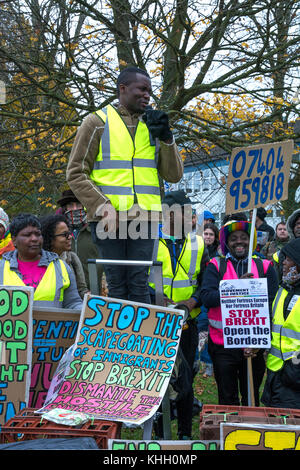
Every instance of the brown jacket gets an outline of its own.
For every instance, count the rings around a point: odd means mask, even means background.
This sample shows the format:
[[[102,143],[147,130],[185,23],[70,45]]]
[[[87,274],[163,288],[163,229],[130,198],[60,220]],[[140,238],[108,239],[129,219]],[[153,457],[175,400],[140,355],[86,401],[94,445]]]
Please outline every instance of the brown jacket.
[[[104,123],[96,114],[92,113],[87,116],[82,123],[77,132],[70,156],[67,168],[66,177],[68,184],[76,196],[85,207],[87,211],[89,221],[96,221],[100,218],[95,214],[109,199],[101,192],[99,188],[90,178],[90,174],[93,169],[94,163],[98,154],[100,141],[103,133]],[[158,172],[160,177],[168,182],[175,183],[179,181],[183,174],[183,164],[176,143],[170,144],[166,144],[160,141],[160,146],[158,164]],[[124,106],[118,105],[117,109],[128,128],[133,137],[140,115],[131,115]],[[137,205],[136,205],[128,211],[128,217],[135,216]],[[139,209],[141,218],[146,211]]]

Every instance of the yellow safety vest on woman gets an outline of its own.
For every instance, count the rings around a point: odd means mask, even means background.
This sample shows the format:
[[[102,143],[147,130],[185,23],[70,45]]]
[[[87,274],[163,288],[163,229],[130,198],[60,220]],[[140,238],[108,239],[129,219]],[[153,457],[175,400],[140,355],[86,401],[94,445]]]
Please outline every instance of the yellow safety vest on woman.
[[[173,272],[172,261],[168,247],[166,243],[162,238],[155,240],[153,255],[153,261],[157,261],[162,262],[163,284],[164,294],[176,303],[191,298],[197,287],[197,278],[200,272],[201,261],[204,250],[204,243],[202,237],[190,232],[185,240],[182,250],[176,264],[175,272]],[[149,285],[155,290],[154,277],[154,272],[151,267],[149,275]],[[200,307],[197,307],[190,312],[190,317],[195,318],[200,312]]]
[[[293,302],[292,308],[286,319],[284,319],[284,302],[288,294],[287,290],[281,287],[278,291],[273,303],[272,314],[272,335],[271,348],[267,360],[267,368],[273,371],[277,371],[283,367],[285,361],[290,360],[298,355],[300,350],[300,296],[294,295],[294,303],[293,301],[293,296],[290,302]]]
[[[45,307],[49,306],[54,307],[61,307],[62,305],[64,294],[64,290],[70,286],[70,279],[65,265],[62,260],[55,260],[49,264],[39,284],[34,292],[34,298],[35,306]],[[10,269],[10,265],[9,261],[5,260],[0,274],[1,284],[9,286],[25,286],[25,284],[16,272]]]
[[[135,201],[135,195],[139,206],[145,210],[161,211],[161,203],[159,179],[157,169],[158,149],[154,142],[150,142],[151,138],[147,126],[143,121],[139,121],[136,130],[135,135],[133,139],[126,125],[117,111],[110,104],[107,107],[96,112],[105,124],[103,134],[101,138],[98,154],[92,171],[90,177],[101,190],[110,200],[112,204],[117,211],[125,211],[130,209]]]

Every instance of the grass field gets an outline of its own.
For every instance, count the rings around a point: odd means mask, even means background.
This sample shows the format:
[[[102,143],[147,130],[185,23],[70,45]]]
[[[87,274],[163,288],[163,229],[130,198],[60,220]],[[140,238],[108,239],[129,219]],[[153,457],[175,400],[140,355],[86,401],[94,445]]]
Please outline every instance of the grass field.
[[[204,404],[218,404],[217,395],[217,390],[216,383],[213,376],[211,377],[204,378],[201,369],[195,377],[194,382],[194,389],[196,398]],[[142,428],[129,428],[123,427],[121,435],[122,439],[137,440],[142,440],[143,432]],[[199,415],[193,418],[193,431],[192,440],[199,440],[199,423],[200,425]],[[172,439],[177,441],[177,419],[172,420],[171,427]]]
[[[218,405],[217,388],[216,383],[214,377],[203,377],[203,373],[200,367],[200,370],[195,377],[194,382],[194,389],[196,398],[201,401],[203,405]],[[121,437],[122,439],[131,440],[139,440],[143,439],[143,428],[128,428],[122,427]],[[192,440],[199,440],[200,436],[200,415],[193,417],[192,436]],[[172,440],[177,440],[177,419],[172,420],[171,426]],[[261,387],[261,394],[264,384],[264,380]],[[154,439],[154,432],[153,437]]]

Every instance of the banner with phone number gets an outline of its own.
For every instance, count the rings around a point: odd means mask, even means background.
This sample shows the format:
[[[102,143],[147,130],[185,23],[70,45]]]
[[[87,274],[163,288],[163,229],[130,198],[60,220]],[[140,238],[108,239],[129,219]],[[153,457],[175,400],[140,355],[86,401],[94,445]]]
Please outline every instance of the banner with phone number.
[[[248,210],[262,206],[263,207],[288,198],[288,184],[290,176],[290,169],[294,147],[293,139],[285,141],[233,149],[231,157],[227,183],[226,200],[226,214]]]

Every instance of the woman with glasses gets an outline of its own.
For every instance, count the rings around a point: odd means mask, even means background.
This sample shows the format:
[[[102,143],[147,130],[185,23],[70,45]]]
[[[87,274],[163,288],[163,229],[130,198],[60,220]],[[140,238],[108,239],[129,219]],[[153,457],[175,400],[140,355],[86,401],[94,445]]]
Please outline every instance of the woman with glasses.
[[[40,307],[49,307],[75,309],[81,309],[82,305],[82,300],[79,295],[74,274],[70,267],[58,257],[56,253],[43,249],[43,238],[41,228],[41,223],[37,217],[31,214],[20,214],[13,219],[10,225],[10,231],[15,250],[4,254],[0,262],[0,285],[15,286],[19,287],[26,286],[34,287],[34,305]]]
[[[85,293],[89,293],[81,261],[75,252],[71,251],[72,233],[69,228],[66,218],[62,215],[50,215],[42,220],[43,248],[48,251],[54,252],[65,262],[70,266],[75,276],[78,290],[80,297],[83,298]]]

